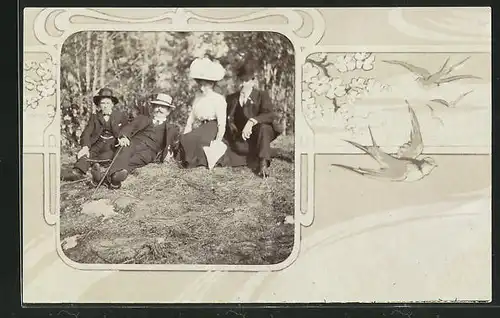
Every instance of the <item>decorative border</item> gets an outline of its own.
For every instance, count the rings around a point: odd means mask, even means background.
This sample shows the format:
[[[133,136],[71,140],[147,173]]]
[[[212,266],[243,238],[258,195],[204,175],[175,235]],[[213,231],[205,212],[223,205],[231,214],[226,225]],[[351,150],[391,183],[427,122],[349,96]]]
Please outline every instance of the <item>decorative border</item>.
[[[43,45],[26,46],[24,52],[49,54],[56,67],[56,105],[60,105],[60,90],[59,86],[60,74],[60,56],[62,45],[69,36],[80,31],[166,31],[266,31],[279,33],[290,39],[295,51],[295,65],[297,70],[301,69],[303,58],[302,51],[317,44],[322,38],[325,28],[325,22],[320,12],[314,9],[265,9],[232,18],[219,19],[202,16],[192,12],[198,8],[189,9],[179,8],[151,18],[135,19],[110,15],[92,8],[45,8],[37,16],[33,25],[35,36]],[[312,133],[301,121],[301,107],[295,107],[296,130],[301,132],[300,137],[295,139],[295,228],[294,247],[291,254],[284,262],[273,265],[140,265],[133,264],[119,265],[80,264],[72,261],[64,255],[60,243],[59,213],[60,205],[60,145],[60,108],[56,107],[55,119],[45,128],[43,146],[23,146],[23,154],[43,153],[44,157],[44,218],[49,225],[56,225],[57,251],[62,260],[68,265],[78,269],[113,270],[174,270],[192,271],[207,270],[250,271],[270,271],[281,270],[294,262],[299,254],[301,225],[308,226],[312,224],[314,216],[313,187],[307,187],[308,198],[300,197],[301,154],[308,153],[307,175],[309,184],[314,174],[314,168],[312,152],[314,148],[304,146],[311,145]],[[299,11],[307,14],[312,19],[313,31],[306,37],[300,37],[297,33],[303,26],[304,20]],[[252,24],[248,22],[272,16],[284,17],[287,22],[283,24]],[[296,71],[295,103],[301,105],[300,85],[301,81],[300,73]],[[103,23],[75,23],[71,20],[76,17],[86,17],[105,22]],[[53,19],[55,28],[62,34],[56,36],[49,34],[46,28],[49,18]],[[55,137],[56,145],[50,145],[49,139],[53,141]],[[193,19],[204,23],[191,24]],[[303,210],[305,200],[307,208]],[[124,8],[123,10],[138,10]],[[49,159],[55,157],[55,162]]]

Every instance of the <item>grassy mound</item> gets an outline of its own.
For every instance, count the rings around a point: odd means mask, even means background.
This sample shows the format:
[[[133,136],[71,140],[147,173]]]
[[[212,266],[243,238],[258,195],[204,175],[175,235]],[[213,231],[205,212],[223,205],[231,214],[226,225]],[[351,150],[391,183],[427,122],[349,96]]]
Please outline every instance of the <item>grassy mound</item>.
[[[68,257],[77,263],[195,264],[274,264],[282,262],[290,255],[294,242],[294,226],[290,220],[294,212],[294,186],[293,137],[279,139],[272,145],[280,150],[271,167],[271,177],[264,181],[255,175],[247,168],[215,168],[212,172],[204,168],[190,169],[180,169],[172,163],[151,164],[138,170],[125,181],[121,189],[113,192],[102,186],[92,198],[93,189],[84,182],[61,185],[61,216],[60,225],[63,250]],[[67,158],[63,158],[66,167],[72,163]]]

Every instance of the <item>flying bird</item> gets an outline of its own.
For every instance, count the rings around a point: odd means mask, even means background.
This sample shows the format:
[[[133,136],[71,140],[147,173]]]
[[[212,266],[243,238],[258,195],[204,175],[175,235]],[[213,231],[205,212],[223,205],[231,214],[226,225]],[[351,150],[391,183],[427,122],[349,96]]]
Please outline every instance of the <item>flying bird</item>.
[[[460,94],[456,99],[450,102],[447,101],[443,99],[435,99],[429,100],[432,102],[441,104],[449,108],[453,108],[454,107],[466,96],[473,92],[473,90],[470,90],[470,91]],[[431,107],[430,105],[429,107]]]
[[[383,62],[396,65],[399,65],[405,68],[411,72],[417,75],[417,81],[425,86],[429,86],[434,85],[439,86],[442,84],[465,79],[481,79],[480,77],[472,75],[461,75],[447,76],[457,68],[465,63],[471,57],[469,56],[463,60],[453,65],[449,66],[449,56],[445,61],[441,68],[437,72],[433,73],[424,68],[413,65],[407,62],[395,60],[383,60]]]
[[[466,96],[473,92],[473,90],[470,90],[470,91],[463,93],[460,95],[454,100],[449,102],[443,99],[434,99],[430,100],[430,102],[437,103],[444,105],[445,107],[452,108],[456,107],[457,104]],[[425,105],[430,109],[431,113],[431,116],[439,121],[440,121],[441,125],[445,125],[444,124],[441,118],[435,115],[435,108],[428,104]]]
[[[424,157],[420,159],[424,147],[421,133],[419,123],[414,111],[406,100],[411,118],[412,128],[410,134],[410,140],[401,146],[398,150],[396,154],[388,154],[381,150],[374,138],[370,127],[368,127],[372,142],[372,146],[365,146],[349,140],[344,140],[369,155],[379,163],[379,169],[374,169],[355,167],[339,164],[332,164],[332,166],[343,168],[361,175],[377,179],[399,182],[411,182],[419,180],[429,175],[437,165],[432,157]]]

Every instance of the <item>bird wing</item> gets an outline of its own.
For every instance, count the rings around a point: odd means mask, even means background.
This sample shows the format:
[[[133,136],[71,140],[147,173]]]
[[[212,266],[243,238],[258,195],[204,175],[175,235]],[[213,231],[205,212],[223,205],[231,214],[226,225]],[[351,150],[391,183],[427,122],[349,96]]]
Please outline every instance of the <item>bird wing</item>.
[[[450,73],[463,64],[472,57],[470,56],[468,56],[468,57],[457,63],[450,66],[443,75],[446,75]]]
[[[391,64],[399,65],[409,70],[410,71],[423,77],[427,77],[431,75],[429,71],[424,68],[420,67],[418,67],[409,63],[403,61],[393,60],[383,60],[383,62]]]
[[[442,83],[446,83],[458,80],[467,79],[480,79],[482,78],[477,76],[471,75],[454,75],[456,76],[452,76],[444,78],[443,78],[437,81],[437,83],[441,84]]]
[[[390,181],[400,181],[405,179],[407,173],[405,164],[401,161],[400,164],[393,168],[370,169],[368,168],[354,167],[341,164],[331,164],[331,166],[339,167],[346,170],[351,171],[360,175],[369,177],[379,179]]]
[[[448,56],[445,61],[441,68],[441,69],[436,73],[441,74],[446,70],[446,68],[448,65],[450,58],[449,56]]]
[[[433,102],[438,103],[443,105],[447,107],[449,107],[450,106],[448,102],[446,100],[442,99],[433,99],[429,101]]]
[[[371,156],[373,159],[377,161],[380,166],[386,168],[391,166],[399,162],[399,160],[388,154],[384,152],[377,146],[365,146],[350,140],[344,140],[347,142]]]
[[[473,92],[473,90],[469,90],[471,91],[468,91],[464,93],[463,93],[452,103],[455,105],[460,101],[466,96]]]
[[[406,100],[411,117],[411,121],[412,127],[410,134],[410,140],[401,146],[398,151],[396,156],[399,158],[410,158],[414,159],[418,157],[422,152],[424,147],[418,119],[413,109]]]

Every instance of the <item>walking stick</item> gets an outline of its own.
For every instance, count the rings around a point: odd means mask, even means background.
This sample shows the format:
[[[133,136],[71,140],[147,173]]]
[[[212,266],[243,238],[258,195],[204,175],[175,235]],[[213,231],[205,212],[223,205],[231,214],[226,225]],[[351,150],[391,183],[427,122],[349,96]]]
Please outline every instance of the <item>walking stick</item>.
[[[120,146],[120,147],[117,151],[106,171],[104,175],[101,179],[96,187],[96,188],[93,193],[92,196],[95,196],[99,188],[102,184],[110,170],[110,169],[118,156],[123,147],[124,146]]]

